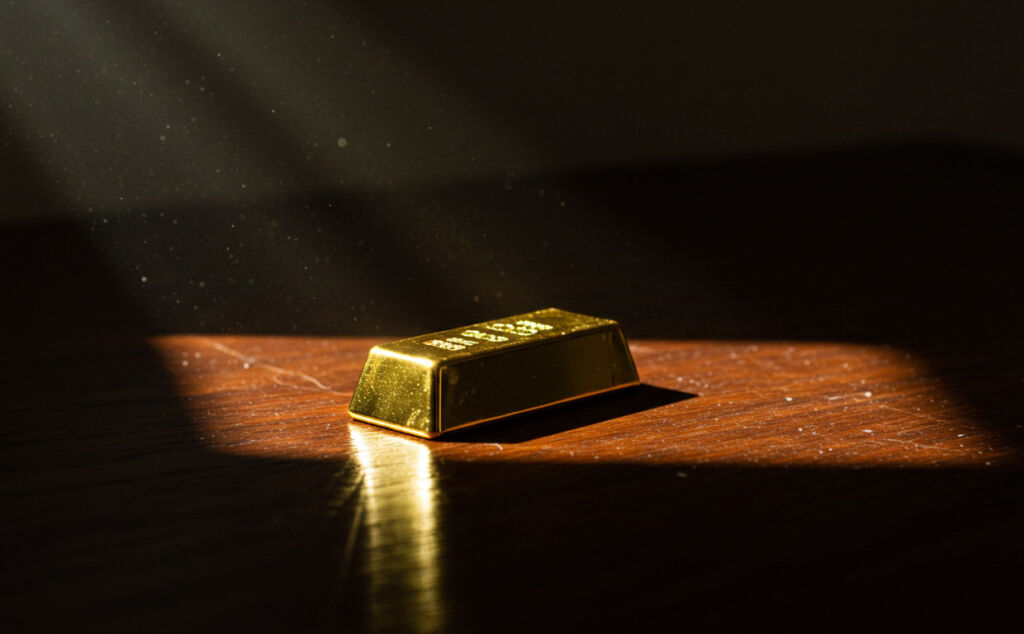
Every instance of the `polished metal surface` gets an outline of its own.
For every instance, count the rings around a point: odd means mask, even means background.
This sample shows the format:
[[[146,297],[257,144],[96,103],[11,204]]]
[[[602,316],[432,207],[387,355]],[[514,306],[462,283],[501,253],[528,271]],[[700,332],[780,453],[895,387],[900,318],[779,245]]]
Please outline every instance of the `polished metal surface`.
[[[439,502],[441,496],[435,459],[427,445],[417,439],[382,433],[375,429],[349,426],[348,433],[355,460],[345,472],[353,481],[342,488],[359,491],[355,503],[360,510],[359,520],[366,531],[358,545],[366,554],[361,570],[367,598],[365,625],[374,631],[403,629],[424,632],[444,631],[445,624],[441,528]],[[405,611],[391,610],[395,597],[401,597]],[[358,547],[354,540],[346,550],[346,560],[352,557],[349,550]],[[359,537],[353,532],[351,539]]]
[[[423,437],[432,438],[451,431],[568,401],[637,384],[638,376],[624,337],[617,322],[551,308],[375,346],[370,352],[349,406],[349,414],[355,419]]]

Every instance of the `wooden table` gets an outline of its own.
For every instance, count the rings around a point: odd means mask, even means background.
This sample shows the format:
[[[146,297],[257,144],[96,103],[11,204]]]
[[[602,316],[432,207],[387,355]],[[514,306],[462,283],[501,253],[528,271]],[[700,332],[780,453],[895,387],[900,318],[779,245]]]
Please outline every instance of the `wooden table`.
[[[144,340],[35,341],[14,347],[3,366],[5,619],[30,630],[62,625],[94,630],[334,630],[347,627],[422,631],[543,630],[586,627],[761,628],[976,624],[1012,609],[1020,594],[1022,547],[1022,355],[1013,346],[902,348],[841,342],[631,341],[644,387],[426,442],[349,420],[345,408],[372,339],[233,336],[171,336]]]

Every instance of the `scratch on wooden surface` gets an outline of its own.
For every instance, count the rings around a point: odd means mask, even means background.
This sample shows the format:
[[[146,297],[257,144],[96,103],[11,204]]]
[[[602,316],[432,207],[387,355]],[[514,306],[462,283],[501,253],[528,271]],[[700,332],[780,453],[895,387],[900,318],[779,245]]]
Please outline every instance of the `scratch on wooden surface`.
[[[949,451],[957,453],[968,453],[961,449],[931,444],[919,443],[912,440],[904,440],[896,438],[884,438],[883,440],[887,442],[893,442],[912,446],[921,449],[928,449],[944,451]]]
[[[260,361],[254,356],[246,355],[219,342],[208,339],[201,339],[204,343],[222,352],[238,359],[244,363],[254,367],[258,366],[266,369],[275,374],[274,380],[277,384],[288,387],[300,387],[287,383],[282,383],[277,379],[281,376],[293,376],[310,383],[321,390],[336,394],[345,394],[345,392],[334,390],[311,375],[298,371],[284,368]]]
[[[922,412],[917,412],[903,409],[883,404],[879,404],[878,407],[908,415],[926,419],[934,422],[938,422],[948,424],[954,424],[953,421],[941,418]]]

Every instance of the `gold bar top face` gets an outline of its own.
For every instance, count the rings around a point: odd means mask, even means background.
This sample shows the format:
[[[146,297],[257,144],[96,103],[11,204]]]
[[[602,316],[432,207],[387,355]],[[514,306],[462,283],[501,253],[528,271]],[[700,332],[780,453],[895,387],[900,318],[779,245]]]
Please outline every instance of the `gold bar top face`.
[[[349,406],[349,413],[354,419],[429,438],[446,432],[583,397],[637,384],[638,376],[625,339],[617,322],[551,308],[383,344],[372,347]]]

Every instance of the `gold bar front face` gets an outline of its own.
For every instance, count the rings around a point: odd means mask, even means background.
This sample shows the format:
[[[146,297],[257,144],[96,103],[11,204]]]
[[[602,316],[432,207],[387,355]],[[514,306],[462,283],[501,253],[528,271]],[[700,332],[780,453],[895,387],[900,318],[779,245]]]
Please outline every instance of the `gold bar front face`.
[[[637,384],[638,376],[624,336],[616,322],[551,308],[375,346],[370,353],[349,406],[349,414],[356,419],[431,439],[446,432],[583,397]]]

